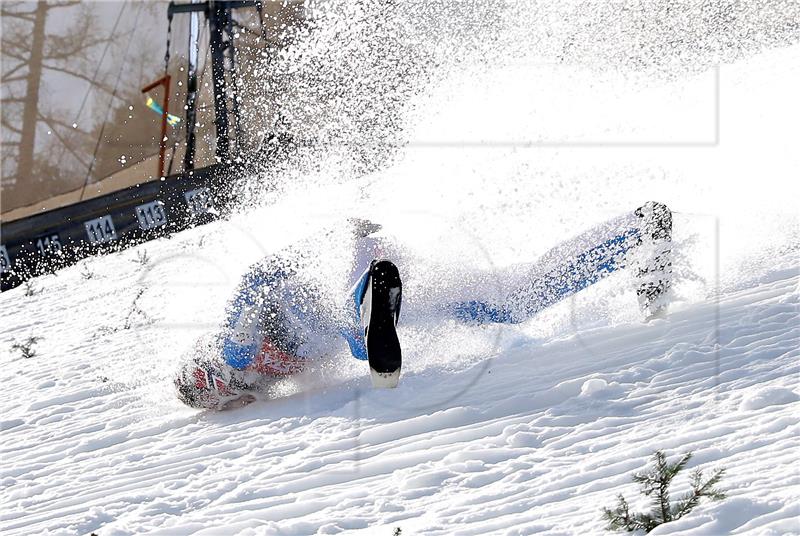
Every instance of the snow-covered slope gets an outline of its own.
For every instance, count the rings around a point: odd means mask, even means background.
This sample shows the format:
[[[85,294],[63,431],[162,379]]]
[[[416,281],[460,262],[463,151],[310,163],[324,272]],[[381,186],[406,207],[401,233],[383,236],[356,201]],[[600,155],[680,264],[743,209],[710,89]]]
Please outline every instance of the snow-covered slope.
[[[645,508],[629,475],[644,468],[654,450],[695,453],[691,467],[726,467],[726,501],[704,505],[682,520],[658,528],[653,534],[800,534],[800,351],[800,278],[796,125],[800,122],[800,46],[765,52],[721,67],[671,78],[611,74],[549,64],[515,63],[451,72],[445,81],[418,96],[407,117],[408,143],[383,170],[354,180],[330,180],[325,164],[302,174],[260,208],[117,254],[95,258],[0,295],[1,468],[0,481],[0,531],[4,534],[377,534],[510,534],[579,534],[603,532],[601,509],[623,493],[636,509]],[[277,384],[268,399],[235,411],[215,413],[191,411],[175,400],[169,378],[195,338],[219,324],[227,297],[250,262],[352,214],[377,220],[408,249],[404,278],[406,322],[399,328],[405,351],[404,376],[398,390],[372,391],[363,363],[340,354],[301,377]],[[464,327],[420,315],[432,289],[458,288],[458,267],[489,269],[531,259],[582,228],[651,199],[664,201],[675,211],[676,292],[669,316],[644,324],[639,317],[630,277],[622,272],[518,327]],[[344,252],[339,244],[321,244],[316,259],[334,266]],[[11,345],[38,336],[28,359]]]
[[[174,329],[143,328],[144,315],[134,316],[132,329],[99,334],[97,327],[122,327],[124,318],[103,313],[110,299],[125,303],[135,298],[136,267],[123,279],[116,276],[129,255],[95,280],[83,281],[76,270],[42,282],[41,295],[4,297],[3,322],[14,334],[32,332],[44,335],[35,358],[3,358],[2,524],[3,534],[235,534],[326,534],[359,530],[364,534],[391,534],[397,526],[406,534],[461,534],[600,533],[600,506],[610,506],[618,492],[635,497],[629,474],[642,469],[655,448],[672,453],[695,451],[695,466],[729,468],[724,484],[731,497],[660,529],[656,533],[727,533],[790,534],[799,532],[797,455],[800,448],[800,396],[798,391],[800,318],[797,269],[784,270],[713,300],[684,306],[662,321],[600,327],[544,341],[520,332],[506,337],[498,356],[451,371],[444,362],[408,372],[398,390],[373,391],[365,374],[328,382],[310,380],[297,394],[224,413],[197,413],[172,400],[166,373]],[[66,291],[82,284],[89,288],[75,295]],[[26,309],[9,312],[18,303]]]

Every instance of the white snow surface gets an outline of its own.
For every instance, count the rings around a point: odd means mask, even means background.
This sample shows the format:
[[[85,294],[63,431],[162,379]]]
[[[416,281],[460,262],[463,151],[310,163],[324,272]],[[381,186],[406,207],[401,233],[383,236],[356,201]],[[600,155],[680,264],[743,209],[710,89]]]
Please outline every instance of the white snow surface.
[[[469,72],[421,96],[411,116],[410,142],[387,168],[355,181],[326,181],[324,168],[275,193],[262,207],[115,254],[91,259],[0,295],[0,381],[4,387],[0,416],[0,534],[277,534],[308,534],[425,535],[602,534],[602,511],[622,492],[636,510],[649,508],[631,478],[659,448],[672,457],[692,450],[691,468],[726,468],[724,502],[704,503],[683,519],[658,527],[652,534],[800,534],[800,289],[797,199],[800,47],[794,45],[675,79],[648,81],[550,65],[502,66],[480,78]],[[375,219],[407,248],[403,323],[404,374],[397,390],[372,390],[366,365],[342,354],[295,379],[285,380],[262,400],[238,410],[205,413],[182,406],[172,394],[171,376],[195,339],[221,322],[226,299],[249,264],[350,214]],[[676,287],[669,314],[646,323],[639,317],[631,276],[621,272],[519,326],[472,327],[433,321],[413,312],[433,289],[458,287],[457,265],[486,270],[533,259],[572,233],[654,198],[675,210]],[[40,338],[28,360],[10,346],[32,336]],[[341,258],[337,244],[319,243],[321,264]],[[475,145],[486,138],[549,143]],[[675,491],[687,491],[687,475],[678,475]]]

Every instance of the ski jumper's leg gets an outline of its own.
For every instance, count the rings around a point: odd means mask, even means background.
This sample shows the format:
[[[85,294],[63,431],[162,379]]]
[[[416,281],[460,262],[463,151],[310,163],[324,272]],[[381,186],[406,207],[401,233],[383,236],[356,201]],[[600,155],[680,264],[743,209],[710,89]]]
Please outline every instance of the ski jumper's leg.
[[[398,376],[401,362],[401,351],[395,328],[399,317],[402,299],[402,286],[397,267],[389,260],[377,260],[386,253],[387,247],[386,241],[367,236],[360,236],[355,244],[355,256],[351,279],[354,282],[349,290],[346,316],[349,320],[338,331],[348,344],[351,353],[356,359],[367,361],[378,376],[391,373]],[[396,378],[391,383],[396,384]]]
[[[351,284],[347,299],[345,317],[347,321],[339,329],[339,333],[346,341],[354,358],[364,361],[368,360],[367,350],[363,334],[363,329],[361,319],[360,306],[367,290],[370,270],[373,262],[387,253],[386,241],[368,235],[374,230],[367,228],[362,235],[355,238],[353,264],[350,277]]]
[[[402,297],[402,285],[398,268],[390,261],[376,259],[371,262],[368,270],[361,276],[352,290],[353,310],[352,317],[354,322],[346,329],[342,330],[342,335],[347,341],[355,358],[368,361],[373,387],[380,388],[393,388],[398,386],[402,361],[402,351],[396,328],[400,313]]]
[[[472,300],[454,304],[452,312],[459,320],[470,323],[516,323],[523,322],[542,310],[584,289],[630,263],[636,267],[636,276],[640,281],[636,292],[643,309],[658,301],[668,289],[671,266],[669,241],[671,237],[671,214],[664,204],[648,203],[636,211],[605,222],[558,246],[546,254],[535,264],[514,267],[500,278],[509,282],[509,290],[498,300]],[[636,250],[636,256],[631,255],[632,250]]]
[[[360,305],[366,291],[369,274],[369,266],[362,273],[351,290],[349,295],[351,300],[348,305],[349,315],[350,322],[340,328],[340,333],[347,343],[353,356],[357,359],[365,361],[368,359],[367,350],[362,331],[360,313]]]
[[[594,229],[569,243],[561,250],[560,261],[552,264],[543,270],[534,270],[531,278],[528,283],[515,291],[509,299],[515,321],[524,321],[546,308],[582,290],[606,277],[624,266],[626,254],[639,243],[639,228],[632,224],[631,218],[627,217]],[[584,249],[589,237],[597,244]]]

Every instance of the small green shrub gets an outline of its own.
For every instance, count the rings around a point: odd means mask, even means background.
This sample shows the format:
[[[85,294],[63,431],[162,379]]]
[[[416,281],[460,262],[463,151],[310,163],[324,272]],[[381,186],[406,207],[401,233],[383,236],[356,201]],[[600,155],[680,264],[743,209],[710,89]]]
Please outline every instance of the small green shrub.
[[[36,351],[34,347],[42,337],[29,336],[27,340],[21,343],[14,343],[12,346],[12,350],[19,350],[23,358],[27,359],[35,357],[37,355]]]
[[[41,289],[37,288],[34,282],[29,280],[24,283],[25,292],[24,293],[25,296],[33,296],[41,292]]]
[[[715,488],[725,472],[724,468],[718,469],[704,483],[702,471],[698,469],[693,472],[691,478],[692,489],[673,504],[669,495],[669,486],[676,475],[683,469],[692,457],[692,453],[686,453],[674,464],[668,463],[663,451],[656,451],[653,456],[654,466],[651,470],[633,475],[633,481],[641,485],[643,495],[651,497],[652,505],[651,511],[646,513],[632,513],[623,495],[619,494],[617,505],[615,509],[603,508],[604,519],[608,522],[607,530],[632,532],[638,530],[649,532],[661,524],[679,519],[693,510],[704,497],[714,501],[722,500],[726,497],[725,493]]]

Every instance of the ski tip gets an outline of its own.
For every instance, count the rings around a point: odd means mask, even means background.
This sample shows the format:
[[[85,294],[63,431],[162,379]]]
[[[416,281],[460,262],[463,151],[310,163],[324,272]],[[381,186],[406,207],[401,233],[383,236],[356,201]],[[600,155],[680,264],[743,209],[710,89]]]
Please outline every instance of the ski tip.
[[[387,388],[395,388],[398,386],[400,377],[400,368],[392,372],[378,372],[371,368],[370,368],[372,384],[374,388],[384,389]]]

